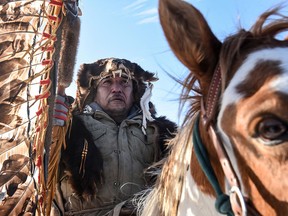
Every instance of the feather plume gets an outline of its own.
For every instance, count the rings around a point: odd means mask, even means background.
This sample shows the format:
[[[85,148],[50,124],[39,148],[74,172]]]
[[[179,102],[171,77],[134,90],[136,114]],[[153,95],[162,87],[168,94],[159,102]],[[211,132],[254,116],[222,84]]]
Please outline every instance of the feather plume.
[[[46,197],[47,162],[49,151],[45,143],[51,132],[50,116],[53,105],[53,92],[53,73],[51,73],[55,59],[60,59],[61,65],[71,65],[60,70],[66,71],[71,75],[69,80],[67,73],[58,78],[66,87],[71,81],[73,68],[79,35],[79,18],[75,18],[77,24],[74,33],[68,20],[62,22],[66,30],[62,35],[62,39],[69,38],[68,44],[72,42],[75,46],[63,45],[62,58],[57,57],[61,46],[56,46],[58,32],[62,32],[59,27],[63,11],[63,0],[50,1],[40,0],[19,1],[9,0],[2,0],[0,6],[0,65],[1,69],[0,76],[0,147],[0,215],[13,215],[34,214],[37,206],[38,215],[45,215],[45,206],[43,201]],[[70,56],[66,57],[69,52]]]

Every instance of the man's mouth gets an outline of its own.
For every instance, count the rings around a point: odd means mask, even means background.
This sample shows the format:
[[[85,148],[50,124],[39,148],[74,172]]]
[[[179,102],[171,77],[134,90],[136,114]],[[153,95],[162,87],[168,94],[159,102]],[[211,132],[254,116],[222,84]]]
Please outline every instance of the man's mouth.
[[[120,96],[113,96],[111,99],[110,97],[110,101],[116,101],[125,102],[124,98]]]

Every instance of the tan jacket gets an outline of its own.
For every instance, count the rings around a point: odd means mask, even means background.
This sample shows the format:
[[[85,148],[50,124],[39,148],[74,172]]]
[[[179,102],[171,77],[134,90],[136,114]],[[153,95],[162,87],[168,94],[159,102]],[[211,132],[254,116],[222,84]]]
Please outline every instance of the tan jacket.
[[[141,129],[142,123],[142,116],[138,109],[128,118],[119,125],[116,124],[114,120],[101,110],[97,110],[94,112],[88,112],[88,114],[82,114],[78,117],[86,129],[91,133],[94,144],[101,153],[103,160],[103,174],[104,178],[102,184],[97,187],[98,191],[95,195],[87,200],[75,194],[69,182],[69,175],[63,175],[59,184],[63,198],[63,207],[67,215],[103,215],[113,209],[115,205],[132,197],[133,195],[142,190],[147,186],[144,176],[143,171],[159,158],[159,147],[157,143],[158,135],[157,127],[154,124],[148,123],[145,136]],[[58,197],[58,204],[61,208],[61,203]]]

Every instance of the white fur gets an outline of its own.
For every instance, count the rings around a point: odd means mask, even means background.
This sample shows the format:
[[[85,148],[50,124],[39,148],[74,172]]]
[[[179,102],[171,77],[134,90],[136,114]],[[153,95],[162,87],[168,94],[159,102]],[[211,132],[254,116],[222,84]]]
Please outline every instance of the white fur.
[[[190,170],[189,168],[186,173],[181,198],[179,205],[178,211],[178,215],[184,216],[217,216],[222,214],[217,213],[214,206],[215,202],[215,198],[213,198],[209,196],[202,193],[199,189],[191,175]]]
[[[282,68],[283,68],[285,72],[282,74],[276,79],[271,82],[270,86],[273,91],[279,91],[288,94],[288,56],[288,52],[285,57],[287,58],[285,62],[282,62]]]
[[[229,104],[235,103],[242,98],[241,94],[237,93],[236,86],[244,81],[255,66],[260,60],[273,60],[282,62],[282,68],[287,72],[281,75],[276,83],[275,81],[275,86],[271,86],[277,90],[287,92],[288,87],[287,85],[287,80],[288,64],[287,66],[288,58],[288,48],[274,48],[272,49],[266,49],[255,52],[250,54],[235,74],[230,83],[224,92],[222,100],[222,104],[218,118],[218,120],[222,118],[224,111]],[[284,78],[286,73],[286,79],[282,80],[283,76]],[[280,85],[278,84],[283,83]]]
[[[268,60],[272,60],[281,61],[281,68],[283,69],[284,73],[272,82],[271,83],[271,91],[280,91],[286,93],[288,92],[288,48],[275,48],[271,49],[264,49],[250,54],[235,74],[231,81],[225,90],[222,98],[220,110],[218,118],[218,129],[220,133],[225,147],[231,161],[232,165],[235,170],[236,174],[240,177],[238,167],[234,155],[231,144],[227,135],[223,130],[221,126],[221,120],[223,116],[225,110],[230,104],[234,104],[238,102],[243,96],[237,92],[236,87],[246,79],[255,66],[259,61]],[[240,178],[240,182],[242,189],[243,187]]]

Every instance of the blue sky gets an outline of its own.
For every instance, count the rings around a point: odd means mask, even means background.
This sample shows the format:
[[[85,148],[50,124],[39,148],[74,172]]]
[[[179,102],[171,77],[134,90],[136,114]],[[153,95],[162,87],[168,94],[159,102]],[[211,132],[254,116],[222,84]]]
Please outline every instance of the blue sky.
[[[166,75],[165,70],[174,76],[182,78],[186,76],[188,71],[176,58],[170,50],[165,38],[159,22],[157,9],[159,1],[155,0],[80,0],[80,7],[82,11],[80,40],[74,74],[74,81],[66,92],[71,96],[75,96],[75,84],[76,74],[80,64],[93,62],[101,58],[113,57],[124,58],[139,64],[146,70],[157,73],[159,81],[154,84],[152,102],[156,104],[156,108],[159,115],[165,115],[170,119],[179,124],[182,122],[182,118],[178,119],[178,114],[179,96],[181,87]],[[211,28],[217,37],[222,40],[228,35],[234,33],[240,26],[248,30],[259,15],[265,10],[270,8],[274,5],[285,2],[284,0],[189,0],[189,2],[198,8],[206,18]],[[288,7],[284,11],[288,13]]]

